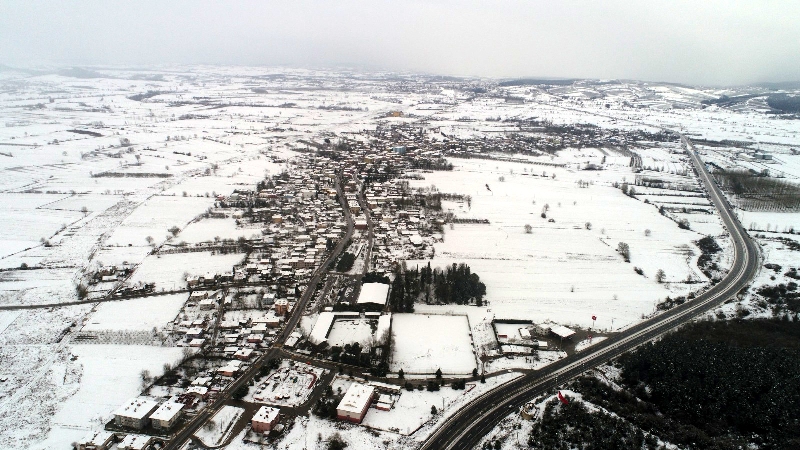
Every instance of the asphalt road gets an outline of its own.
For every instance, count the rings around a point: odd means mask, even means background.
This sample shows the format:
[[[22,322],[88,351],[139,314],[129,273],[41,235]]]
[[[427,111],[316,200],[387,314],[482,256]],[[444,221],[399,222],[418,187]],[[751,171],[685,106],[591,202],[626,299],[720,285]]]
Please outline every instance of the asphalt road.
[[[488,392],[448,418],[420,447],[424,450],[472,449],[500,420],[521,407],[529,400],[541,394],[553,391],[556,387],[590,369],[607,362],[619,355],[655,338],[714,308],[734,296],[749,283],[759,267],[759,250],[741,226],[732,212],[731,207],[711,178],[704,165],[685,136],[681,137],[709,197],[719,211],[726,228],[731,236],[734,249],[734,261],[728,274],[718,283],[699,295],[695,299],[630,328],[582,352],[563,359],[539,371],[524,376]]]

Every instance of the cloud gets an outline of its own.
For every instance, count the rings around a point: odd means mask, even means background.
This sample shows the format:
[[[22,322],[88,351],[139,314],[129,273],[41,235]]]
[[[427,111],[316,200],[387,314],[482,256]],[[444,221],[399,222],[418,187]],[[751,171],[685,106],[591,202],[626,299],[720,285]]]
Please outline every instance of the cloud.
[[[54,63],[61,64],[194,64],[285,65],[315,67],[348,66],[457,75],[500,77],[536,76],[643,79],[708,84],[727,84],[800,79],[800,10],[794,1],[603,1],[415,1],[337,1],[301,0],[289,2],[253,1],[92,1],[67,2],[7,1],[0,4],[0,62],[8,64]]]

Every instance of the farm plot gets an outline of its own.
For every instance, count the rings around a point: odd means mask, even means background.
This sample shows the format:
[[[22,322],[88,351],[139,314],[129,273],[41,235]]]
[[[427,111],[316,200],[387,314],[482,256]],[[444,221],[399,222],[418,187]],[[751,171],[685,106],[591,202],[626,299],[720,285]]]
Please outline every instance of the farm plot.
[[[445,231],[444,242],[435,245],[436,255],[431,264],[439,267],[456,263],[467,263],[487,286],[487,299],[497,317],[590,326],[592,314],[600,317],[596,325],[601,328],[617,327],[640,320],[643,314],[653,313],[656,302],[669,295],[681,295],[698,286],[684,283],[687,279],[706,280],[695,264],[700,252],[693,243],[703,236],[695,231],[680,229],[675,222],[661,215],[655,206],[632,198],[603,182],[580,188],[577,181],[596,175],[582,171],[548,168],[549,178],[521,174],[528,168],[523,164],[494,161],[458,160],[454,171],[425,174],[425,180],[411,181],[416,187],[435,185],[442,192],[471,195],[471,204],[447,202],[442,206],[456,216],[490,220],[488,225],[456,225]],[[620,241],[629,245],[630,264],[617,251]],[[654,281],[659,269],[666,273],[665,284]],[[609,181],[614,173],[608,170],[601,177]],[[410,265],[427,263],[427,261],[409,261]],[[525,231],[525,225],[530,225],[530,234]],[[625,172],[618,172],[617,176],[620,180]],[[640,268],[642,276],[633,269]]]
[[[105,303],[100,304],[84,325],[81,331],[150,331],[154,328],[159,329],[163,328],[166,324],[174,319],[187,299],[187,294],[176,294],[132,299]]]
[[[174,365],[181,357],[183,348],[128,345],[71,345],[71,353],[77,357],[75,361],[83,367],[77,392],[58,406],[52,418],[52,426],[51,435],[57,435],[65,430],[78,428],[84,430],[90,429],[110,419],[112,413],[125,401],[139,394],[142,382],[140,374],[146,369],[151,376],[161,376],[165,362]],[[42,395],[49,394],[43,391]]]
[[[443,374],[460,375],[470,374],[476,366],[476,358],[474,353],[467,316],[454,316],[419,314],[394,314],[392,321],[392,333],[395,341],[390,368],[394,373],[402,369],[407,374],[432,374],[440,368]]]
[[[133,285],[140,283],[156,283],[156,289],[173,289],[184,288],[186,284],[184,274],[193,275],[204,275],[208,273],[215,274],[231,271],[234,264],[240,263],[244,256],[240,254],[219,254],[213,255],[209,252],[195,252],[191,253],[156,255],[149,255],[136,270],[128,283]]]
[[[211,242],[218,241],[222,239],[230,239],[235,240],[241,237],[247,238],[256,237],[260,237],[261,233],[259,228],[241,228],[237,226],[235,220],[230,218],[220,219],[206,219],[191,223],[180,234],[176,239],[179,242],[185,242],[191,244],[203,242]]]
[[[156,243],[161,242],[171,236],[169,229],[175,226],[181,229],[194,218],[212,206],[211,200],[206,198],[192,197],[175,197],[155,196],[148,200],[127,217],[108,239],[107,245],[136,246],[144,246],[148,244],[147,237],[153,238]]]

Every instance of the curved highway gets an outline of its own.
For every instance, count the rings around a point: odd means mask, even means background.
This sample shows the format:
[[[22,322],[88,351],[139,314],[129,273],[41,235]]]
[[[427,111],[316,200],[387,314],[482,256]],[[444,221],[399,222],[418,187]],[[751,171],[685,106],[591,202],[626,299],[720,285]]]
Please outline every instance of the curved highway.
[[[498,422],[536,396],[548,392],[589,369],[602,364],[691,320],[725,302],[747,286],[759,267],[759,250],[741,226],[733,213],[729,204],[712,179],[687,137],[680,136],[710,199],[718,210],[733,243],[734,260],[729,272],[721,281],[690,301],[634,326],[578,354],[572,355],[534,373],[525,375],[484,394],[451,416],[422,444],[421,450],[472,449]]]

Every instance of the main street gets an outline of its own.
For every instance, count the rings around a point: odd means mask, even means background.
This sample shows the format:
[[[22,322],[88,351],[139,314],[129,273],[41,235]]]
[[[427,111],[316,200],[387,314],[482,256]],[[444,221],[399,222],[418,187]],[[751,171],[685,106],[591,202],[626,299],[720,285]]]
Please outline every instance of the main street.
[[[579,354],[572,355],[537,372],[526,375],[486,393],[447,419],[420,447],[425,450],[472,449],[501,420],[524,405],[529,400],[543,393],[551,392],[560,385],[594,367],[606,363],[623,353],[631,350],[707,312],[733,297],[749,284],[759,265],[759,249],[745,232],[735,217],[728,202],[714,182],[688,139],[681,134],[681,138],[710,199],[718,210],[733,243],[734,259],[732,266],[726,277],[691,301],[634,326]]]

